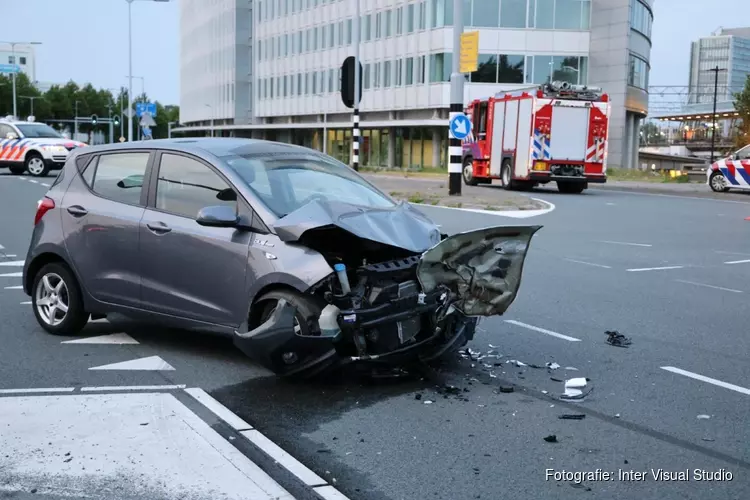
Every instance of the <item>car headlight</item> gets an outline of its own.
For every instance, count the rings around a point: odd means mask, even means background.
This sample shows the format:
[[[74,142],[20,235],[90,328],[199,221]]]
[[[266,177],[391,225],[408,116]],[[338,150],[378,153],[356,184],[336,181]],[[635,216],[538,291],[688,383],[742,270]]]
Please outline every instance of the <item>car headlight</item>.
[[[54,145],[52,146],[44,146],[42,149],[45,151],[52,153],[67,153],[67,149],[62,146]]]

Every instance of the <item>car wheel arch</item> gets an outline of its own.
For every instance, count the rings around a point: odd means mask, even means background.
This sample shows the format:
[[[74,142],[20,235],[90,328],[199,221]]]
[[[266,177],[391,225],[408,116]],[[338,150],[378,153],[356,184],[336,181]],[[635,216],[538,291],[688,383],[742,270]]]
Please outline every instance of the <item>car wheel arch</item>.
[[[60,255],[54,252],[45,252],[34,257],[29,265],[24,278],[24,291],[30,294],[32,287],[34,278],[41,268],[50,263],[54,262],[58,262],[65,265],[71,272],[76,280],[80,281],[80,280],[75,270],[67,260]]]

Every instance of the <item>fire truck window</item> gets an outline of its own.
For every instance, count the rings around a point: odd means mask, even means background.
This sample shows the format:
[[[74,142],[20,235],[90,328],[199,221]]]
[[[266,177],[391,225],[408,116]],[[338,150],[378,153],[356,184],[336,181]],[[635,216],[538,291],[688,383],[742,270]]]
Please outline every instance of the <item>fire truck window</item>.
[[[487,110],[487,106],[488,106],[487,102],[482,102],[479,107],[479,118],[477,126],[478,126],[478,135],[485,135],[486,133]]]

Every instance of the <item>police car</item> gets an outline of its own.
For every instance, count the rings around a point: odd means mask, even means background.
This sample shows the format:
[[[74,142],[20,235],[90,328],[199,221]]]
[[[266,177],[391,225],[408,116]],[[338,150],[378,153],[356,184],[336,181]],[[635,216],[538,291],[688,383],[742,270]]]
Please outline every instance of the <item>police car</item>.
[[[725,158],[714,163],[707,170],[707,183],[712,190],[716,192],[726,192],[731,189],[750,190],[750,145],[736,151]]]
[[[37,177],[46,176],[50,170],[61,169],[67,159],[69,152],[76,148],[86,146],[84,143],[67,139],[48,125],[34,121],[32,116],[28,121],[18,121],[8,117],[0,120],[0,169],[9,168],[12,174],[22,174],[25,170],[31,175]]]

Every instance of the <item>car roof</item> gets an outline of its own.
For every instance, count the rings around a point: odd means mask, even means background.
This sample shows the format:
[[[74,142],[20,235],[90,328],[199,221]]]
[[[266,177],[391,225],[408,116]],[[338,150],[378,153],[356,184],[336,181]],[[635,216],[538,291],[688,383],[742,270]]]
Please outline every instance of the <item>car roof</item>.
[[[182,138],[147,140],[90,146],[86,147],[86,153],[99,153],[124,151],[136,149],[140,150],[147,149],[168,149],[187,152],[200,153],[208,153],[218,157],[233,155],[278,154],[310,154],[321,155],[319,151],[296,145],[265,140],[241,138],[200,138]]]

